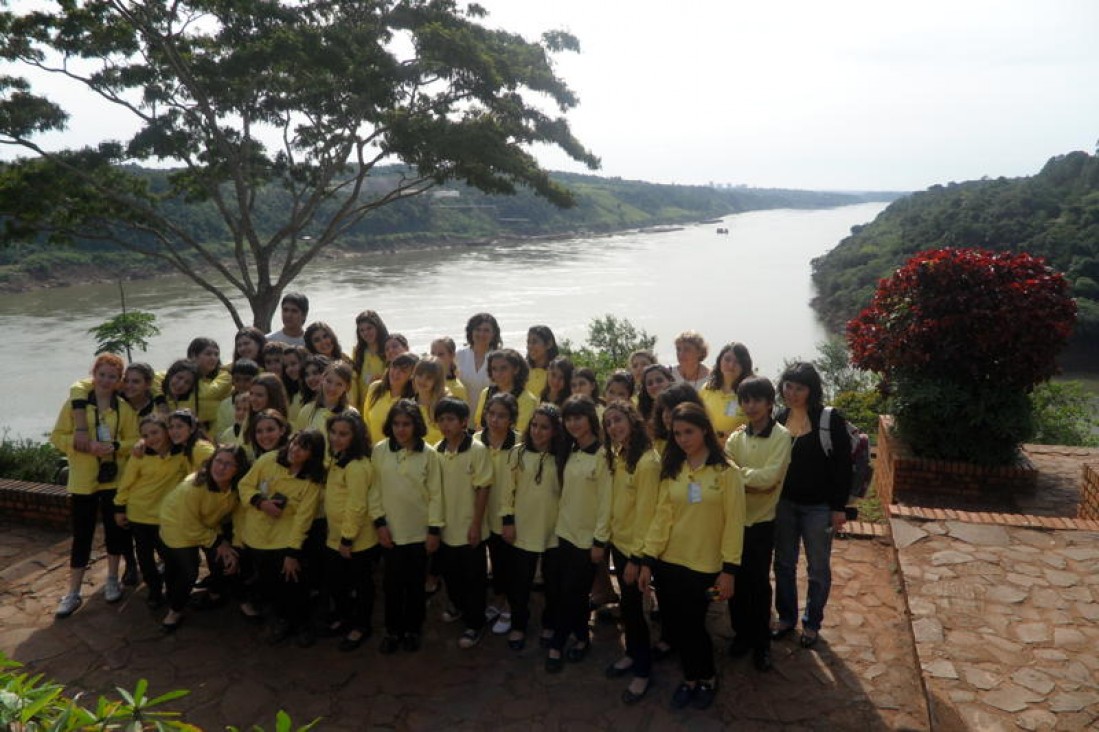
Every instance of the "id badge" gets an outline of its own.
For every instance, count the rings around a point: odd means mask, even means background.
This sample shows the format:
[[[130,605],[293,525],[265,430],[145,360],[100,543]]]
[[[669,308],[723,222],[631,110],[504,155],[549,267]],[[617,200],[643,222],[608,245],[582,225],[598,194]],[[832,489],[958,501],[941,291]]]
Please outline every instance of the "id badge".
[[[268,480],[264,479],[259,482],[258,490],[259,494],[265,498],[269,497],[270,493]]]
[[[736,400],[732,400],[726,403],[724,412],[724,416],[728,417],[732,417],[736,416],[738,409],[738,403]]]
[[[692,504],[701,503],[702,501],[702,486],[696,482],[690,482],[688,488],[688,502]]]
[[[97,437],[98,442],[112,442],[112,437],[108,425],[101,423],[96,428]]]

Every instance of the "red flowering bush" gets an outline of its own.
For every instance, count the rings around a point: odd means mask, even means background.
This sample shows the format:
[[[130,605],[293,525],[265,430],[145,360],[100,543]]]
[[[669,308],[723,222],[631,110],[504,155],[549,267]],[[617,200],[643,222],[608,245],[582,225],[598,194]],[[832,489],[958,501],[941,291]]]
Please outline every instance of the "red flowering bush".
[[[1050,269],[1043,259],[1029,255],[981,250],[945,248],[918,253],[889,278],[881,281],[869,307],[847,325],[847,336],[855,366],[891,377],[913,374],[980,383],[990,381],[1007,387],[1025,390],[1051,377],[1056,371],[1055,357],[1068,341],[1076,316],[1076,303],[1068,296],[1068,284],[1061,274]]]
[[[1026,392],[1056,372],[1056,357],[1070,336],[1076,316],[1076,303],[1068,296],[1068,282],[1039,258],[1027,254],[944,248],[916,254],[890,278],[881,281],[869,307],[847,325],[847,337],[855,367],[884,374],[892,390],[891,405],[900,433],[918,454],[937,458],[958,459],[985,464],[1005,464],[1015,460],[1018,444],[1032,436],[1035,429]]]

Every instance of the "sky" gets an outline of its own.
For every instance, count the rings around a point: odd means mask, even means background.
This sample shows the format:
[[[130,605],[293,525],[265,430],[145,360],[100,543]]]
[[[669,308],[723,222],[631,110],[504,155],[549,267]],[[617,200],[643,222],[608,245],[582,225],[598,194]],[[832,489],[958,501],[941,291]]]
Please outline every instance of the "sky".
[[[842,190],[919,190],[935,184],[979,178],[1034,174],[1052,156],[1076,150],[1095,151],[1099,132],[1099,42],[1099,3],[1092,0],[923,0],[916,2],[833,0],[829,2],[720,0],[653,1],[649,0],[480,0],[489,13],[486,23],[536,38],[547,29],[568,30],[580,39],[581,54],[560,54],[556,69],[581,100],[568,116],[575,134],[602,162],[601,175],[680,184],[725,183],[750,186]],[[125,126],[83,99],[65,140],[84,143]],[[557,150],[536,150],[541,163],[553,170],[584,170]]]

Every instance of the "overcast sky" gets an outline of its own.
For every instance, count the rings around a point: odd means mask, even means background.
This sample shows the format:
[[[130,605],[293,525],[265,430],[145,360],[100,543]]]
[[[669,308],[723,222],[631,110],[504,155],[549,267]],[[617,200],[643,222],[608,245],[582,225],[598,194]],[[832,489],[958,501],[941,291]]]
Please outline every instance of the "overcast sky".
[[[575,133],[602,159],[604,175],[680,183],[730,182],[761,186],[844,189],[922,189],[933,184],[990,177],[1034,174],[1050,156],[1078,149],[1094,153],[1099,132],[1099,3],[1094,0],[973,0],[758,2],[743,0],[632,0],[482,0],[492,22],[532,37],[546,28],[564,28],[579,37],[583,53],[562,55],[558,70],[582,99],[571,117]]]
[[[1051,156],[1079,149],[1094,153],[1099,133],[1099,0],[973,0],[760,2],[744,0],[480,0],[490,12],[487,22],[535,38],[545,29],[568,29],[580,39],[582,53],[560,55],[557,70],[580,97],[581,105],[570,114],[574,132],[603,162],[601,174],[661,182],[696,183],[716,182],[796,188],[913,190],[948,181],[1033,174]],[[106,114],[75,115],[67,141],[85,143],[125,128]],[[562,156],[538,153],[550,169],[580,169]]]

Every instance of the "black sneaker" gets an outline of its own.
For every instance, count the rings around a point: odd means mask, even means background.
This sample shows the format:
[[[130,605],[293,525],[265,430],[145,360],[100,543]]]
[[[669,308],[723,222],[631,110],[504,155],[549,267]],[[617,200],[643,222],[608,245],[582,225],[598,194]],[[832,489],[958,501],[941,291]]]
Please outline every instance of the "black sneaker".
[[[701,710],[708,709],[712,704],[716,696],[716,681],[702,681],[697,684],[695,690],[691,704],[695,708]]]
[[[773,665],[770,649],[764,648],[762,649],[755,649],[753,653],[753,664],[757,671],[762,672],[767,672],[772,669]]]
[[[698,689],[698,685],[692,685],[684,681],[678,686],[673,694],[671,701],[671,707],[675,709],[683,709],[690,703],[695,696]]]

